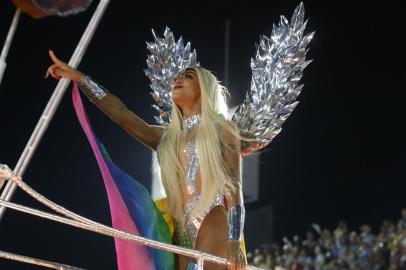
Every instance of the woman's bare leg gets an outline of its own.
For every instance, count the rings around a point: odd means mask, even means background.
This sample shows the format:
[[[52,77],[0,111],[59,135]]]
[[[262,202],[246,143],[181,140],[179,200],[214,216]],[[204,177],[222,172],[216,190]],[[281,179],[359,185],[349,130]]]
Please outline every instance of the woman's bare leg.
[[[205,217],[201,226],[199,230],[196,242],[195,249],[221,257],[227,258],[228,254],[227,237],[227,227],[228,229],[226,212],[223,206],[217,206],[210,211]],[[224,270],[228,268],[226,266],[213,263],[205,262],[204,265],[204,270]]]

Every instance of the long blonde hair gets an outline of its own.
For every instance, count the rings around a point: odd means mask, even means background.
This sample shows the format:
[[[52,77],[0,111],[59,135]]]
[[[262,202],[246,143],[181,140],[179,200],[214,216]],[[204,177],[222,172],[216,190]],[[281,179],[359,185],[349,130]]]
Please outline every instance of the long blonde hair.
[[[231,177],[222,155],[222,145],[221,141],[220,130],[226,130],[238,137],[236,129],[225,118],[227,107],[224,94],[226,89],[220,85],[216,77],[209,71],[200,67],[194,68],[198,76],[201,94],[201,121],[197,128],[196,135],[197,148],[201,178],[201,194],[199,202],[195,206],[194,211],[199,212],[210,207],[219,191],[227,195],[236,189],[236,183]],[[161,171],[161,178],[166,193],[167,201],[167,207],[166,211],[176,219],[179,223],[183,224],[183,216],[182,201],[179,181],[183,181],[186,174],[178,155],[179,148],[182,131],[184,129],[182,113],[176,104],[172,102],[171,122],[157,150],[158,158]]]

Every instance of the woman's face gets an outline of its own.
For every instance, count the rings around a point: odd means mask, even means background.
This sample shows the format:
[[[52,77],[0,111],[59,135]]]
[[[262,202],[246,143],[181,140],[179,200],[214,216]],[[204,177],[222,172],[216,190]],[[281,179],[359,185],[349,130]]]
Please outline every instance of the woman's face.
[[[197,72],[193,69],[187,69],[186,71],[178,75],[173,84],[172,89],[172,98],[176,104],[182,108],[183,106],[194,107],[200,100],[200,95],[201,95],[199,82]]]

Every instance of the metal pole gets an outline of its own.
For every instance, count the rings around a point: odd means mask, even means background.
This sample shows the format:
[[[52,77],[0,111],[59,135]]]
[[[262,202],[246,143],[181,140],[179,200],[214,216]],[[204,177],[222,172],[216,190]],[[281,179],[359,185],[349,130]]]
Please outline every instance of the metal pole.
[[[14,173],[19,176],[23,176],[24,172],[28,165],[38,145],[50,122],[58,106],[69,83],[69,80],[65,79],[61,79],[58,83],[34,130],[14,170]],[[73,54],[68,64],[73,67],[76,68],[80,62],[84,54],[89,43],[92,38],[104,12],[109,4],[109,0],[100,0],[99,4]],[[17,185],[11,181],[9,181],[4,189],[0,199],[7,201],[10,201]],[[5,212],[5,207],[0,207],[0,222]]]
[[[85,270],[83,269],[74,267],[62,264],[52,262],[33,258],[2,251],[0,251],[0,258],[2,258],[21,262],[45,267],[53,269],[66,270]]]
[[[0,86],[1,84],[2,78],[7,64],[6,62],[6,58],[8,54],[9,49],[15,33],[18,23],[21,13],[21,9],[17,9],[14,15],[6,40],[1,53],[0,60]]]
[[[205,257],[201,256],[197,258],[197,266],[198,270],[204,270],[204,258]]]

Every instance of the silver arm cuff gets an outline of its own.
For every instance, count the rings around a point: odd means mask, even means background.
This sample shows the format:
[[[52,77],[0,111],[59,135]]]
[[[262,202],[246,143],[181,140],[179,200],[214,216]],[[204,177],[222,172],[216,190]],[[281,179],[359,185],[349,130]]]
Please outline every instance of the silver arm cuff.
[[[101,99],[105,96],[107,95],[108,91],[101,85],[96,82],[89,76],[85,74],[82,74],[81,79],[78,83],[78,87],[89,99],[93,103]]]
[[[241,240],[243,232],[245,217],[245,209],[244,204],[240,204],[234,206],[229,209],[228,214],[228,239],[231,240]]]

